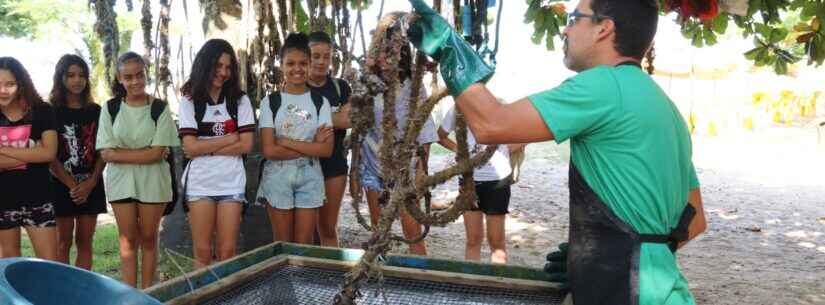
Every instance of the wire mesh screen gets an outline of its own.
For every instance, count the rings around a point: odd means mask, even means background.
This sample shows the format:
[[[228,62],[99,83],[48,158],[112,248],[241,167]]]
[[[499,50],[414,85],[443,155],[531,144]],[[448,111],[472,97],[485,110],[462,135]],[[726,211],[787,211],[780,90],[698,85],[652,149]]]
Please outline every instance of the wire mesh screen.
[[[518,291],[516,290],[406,279],[386,276],[381,294],[377,293],[380,287],[377,283],[370,283],[361,289],[363,296],[358,300],[358,304],[365,305],[480,305],[493,304],[546,305],[561,304],[561,297],[553,292]],[[203,300],[199,304],[210,305],[294,305],[321,305],[332,304],[332,300],[344,278],[344,272],[325,269],[287,265],[271,272],[254,278],[250,281],[239,285],[229,292],[211,299]]]

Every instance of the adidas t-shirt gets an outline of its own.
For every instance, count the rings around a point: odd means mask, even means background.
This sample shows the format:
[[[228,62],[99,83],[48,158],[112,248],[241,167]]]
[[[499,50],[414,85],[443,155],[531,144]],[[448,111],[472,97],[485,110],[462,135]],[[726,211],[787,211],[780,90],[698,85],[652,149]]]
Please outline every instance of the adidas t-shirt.
[[[474,170],[474,181],[495,181],[505,179],[510,175],[512,171],[510,163],[509,149],[507,145],[499,145],[496,151],[488,162]],[[471,156],[481,153],[487,148],[488,145],[478,144],[472,133],[468,127],[467,140]],[[455,131],[455,108],[453,107],[448,112],[442,122],[441,128],[448,133]]]
[[[182,176],[182,183],[186,183],[187,195],[192,196],[221,196],[245,193],[246,177],[241,156],[206,155],[196,157],[189,162]],[[187,97],[182,97],[179,110],[179,134],[181,138],[186,135],[195,135],[199,139],[209,139],[223,136],[235,132],[254,132],[255,128],[254,112],[249,98],[245,95],[238,100],[238,122],[234,121],[229,114],[225,100],[216,105],[208,104],[201,122],[196,122],[194,103]]]

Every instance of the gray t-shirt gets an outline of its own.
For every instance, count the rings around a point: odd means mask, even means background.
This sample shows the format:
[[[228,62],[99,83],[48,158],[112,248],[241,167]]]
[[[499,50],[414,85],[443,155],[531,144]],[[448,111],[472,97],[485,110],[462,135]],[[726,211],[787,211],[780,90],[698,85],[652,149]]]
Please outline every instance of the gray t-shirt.
[[[332,126],[331,114],[329,102],[325,98],[322,106],[319,112],[311,98],[309,89],[305,94],[297,95],[281,92],[281,104],[273,121],[273,117],[268,96],[263,99],[260,104],[260,120],[259,124],[260,128],[274,128],[276,137],[282,137],[294,140],[310,142],[313,140],[317,129],[322,123],[328,126]]]

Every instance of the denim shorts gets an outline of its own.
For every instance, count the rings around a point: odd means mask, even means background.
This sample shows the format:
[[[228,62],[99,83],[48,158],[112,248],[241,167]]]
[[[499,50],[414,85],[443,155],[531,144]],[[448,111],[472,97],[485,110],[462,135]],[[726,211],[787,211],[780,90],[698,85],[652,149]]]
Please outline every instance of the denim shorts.
[[[360,165],[360,178],[361,186],[368,191],[378,192],[382,192],[384,188],[384,182],[380,175],[376,170],[374,166],[367,166],[364,161]]]
[[[319,208],[324,204],[325,196],[324,179],[320,165],[317,159],[305,158],[290,160],[267,160],[264,164],[262,175],[256,198],[257,204],[268,205],[274,208],[287,210],[297,208]]]
[[[239,202],[242,204],[246,202],[245,193],[240,193],[238,194],[228,195],[212,196],[190,195],[187,196],[187,202],[191,203],[192,202],[203,200],[209,200],[210,202],[220,204],[220,203]]]

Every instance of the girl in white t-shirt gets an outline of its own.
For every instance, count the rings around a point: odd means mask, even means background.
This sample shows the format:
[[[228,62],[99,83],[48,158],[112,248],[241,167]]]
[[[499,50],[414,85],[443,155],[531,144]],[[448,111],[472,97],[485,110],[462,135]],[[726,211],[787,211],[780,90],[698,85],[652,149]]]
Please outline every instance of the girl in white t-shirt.
[[[486,222],[487,240],[490,246],[491,262],[502,264],[506,263],[507,256],[505,232],[505,221],[509,206],[512,169],[510,161],[510,153],[524,148],[524,144],[513,144],[509,145],[500,145],[487,164],[475,169],[473,176],[477,198],[477,208],[463,212],[466,235],[465,260],[480,260],[482,243],[484,239]],[[447,136],[455,130],[455,108],[453,107],[445,116],[438,131],[439,139],[439,144],[452,151],[456,152],[457,144]],[[467,140],[471,156],[483,152],[487,147],[477,143],[468,127],[467,134]]]
[[[194,255],[196,268],[212,264],[213,242],[212,232],[216,232],[216,251],[218,261],[229,259],[235,255],[243,205],[246,201],[245,196],[246,176],[241,155],[250,152],[253,146],[255,125],[253,109],[249,99],[240,88],[238,61],[231,45],[223,39],[213,39],[206,42],[196,55],[189,79],[181,89],[182,95],[179,111],[180,122],[179,131],[185,154],[190,160],[187,164],[182,177],[185,193],[185,201],[189,206],[188,216],[192,233]]]

